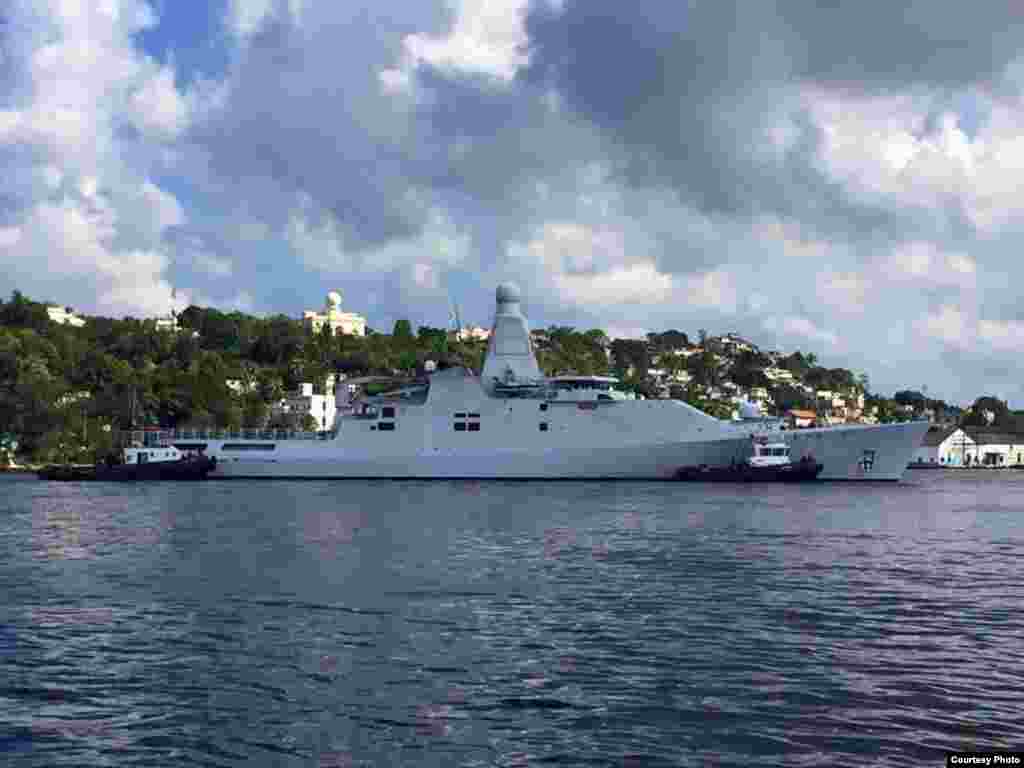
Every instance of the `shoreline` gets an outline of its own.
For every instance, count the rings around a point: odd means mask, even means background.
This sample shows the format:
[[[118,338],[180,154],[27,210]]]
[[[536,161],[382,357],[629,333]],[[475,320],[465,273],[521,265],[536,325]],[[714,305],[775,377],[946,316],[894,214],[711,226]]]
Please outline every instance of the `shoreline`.
[[[907,470],[928,470],[926,471],[941,470],[970,471],[1001,471],[1024,470],[1024,464],[1017,464],[997,466],[975,465],[970,466],[958,465],[949,465],[925,463],[916,464],[911,463],[907,465]]]

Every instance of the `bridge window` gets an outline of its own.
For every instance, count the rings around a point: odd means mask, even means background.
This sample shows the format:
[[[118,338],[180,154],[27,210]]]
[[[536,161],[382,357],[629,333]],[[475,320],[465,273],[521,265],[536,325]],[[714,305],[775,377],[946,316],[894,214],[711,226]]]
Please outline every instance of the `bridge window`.
[[[549,427],[548,422],[540,422],[539,425],[539,430],[543,432],[544,432],[548,431]]]
[[[379,422],[378,427],[379,431],[395,431],[395,426],[394,422]]]
[[[476,432],[480,431],[480,422],[470,422],[468,425],[468,431],[472,432]]]
[[[461,421],[454,423],[454,430],[461,432],[466,431],[466,423]]]
[[[395,418],[395,407],[383,407],[381,417],[384,418]]]

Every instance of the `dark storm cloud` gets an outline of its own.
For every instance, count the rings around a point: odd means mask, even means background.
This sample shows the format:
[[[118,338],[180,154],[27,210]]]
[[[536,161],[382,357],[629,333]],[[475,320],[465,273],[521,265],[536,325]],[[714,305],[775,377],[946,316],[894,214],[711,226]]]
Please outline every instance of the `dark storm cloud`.
[[[818,83],[847,86],[861,91],[918,84],[954,88],[977,83],[988,83],[999,77],[1007,65],[1019,54],[1024,33],[1024,15],[1016,0],[986,0],[970,3],[909,0],[894,2],[887,0],[788,2],[779,0],[776,4],[778,16],[788,30],[787,47],[792,53],[797,74]]]
[[[668,178],[704,209],[729,211],[749,208],[748,184],[755,182],[751,160],[743,157],[762,123],[761,106],[755,97],[746,103],[736,95],[753,96],[761,67],[769,77],[782,78],[788,70],[785,54],[775,46],[761,43],[760,27],[766,41],[779,38],[770,28],[779,26],[773,17],[762,12],[763,4],[751,4],[750,19],[739,21],[732,3],[673,4],[669,3],[629,4],[608,0],[569,1],[560,12],[542,4],[534,5],[526,21],[532,63],[522,77],[529,82],[551,84],[562,94],[568,106],[606,131],[620,145],[617,161],[622,177],[642,187]]]
[[[849,188],[826,177],[816,162],[823,141],[818,128],[792,99],[796,83],[837,90],[856,86],[861,92],[881,92],[895,86],[937,85],[952,88],[995,78],[1021,48],[1023,15],[1009,3],[983,3],[979,9],[962,4],[744,2],[622,3],[615,0],[568,0],[560,10],[536,2],[526,20],[532,62],[522,78],[558,89],[571,109],[600,128],[617,146],[614,162],[620,178],[636,188],[672,184],[684,200],[703,210],[744,216],[765,212],[802,219],[824,233],[837,236],[898,238],[920,227],[921,211],[851,198]],[[788,119],[791,136],[781,147],[771,140],[773,128]]]
[[[301,29],[286,14],[266,19],[249,41],[230,79],[230,91],[224,108],[195,131],[194,139],[207,150],[212,169],[219,177],[245,185],[245,179],[273,180],[278,188],[275,199],[267,199],[262,214],[270,220],[288,211],[281,207],[281,196],[307,195],[332,214],[346,237],[346,245],[355,251],[415,235],[424,228],[424,210],[407,197],[417,147],[409,141],[402,113],[381,94],[377,75],[397,58],[403,29],[379,13],[348,6],[342,12],[312,18]],[[344,47],[345,59],[338,59],[339,45]]]

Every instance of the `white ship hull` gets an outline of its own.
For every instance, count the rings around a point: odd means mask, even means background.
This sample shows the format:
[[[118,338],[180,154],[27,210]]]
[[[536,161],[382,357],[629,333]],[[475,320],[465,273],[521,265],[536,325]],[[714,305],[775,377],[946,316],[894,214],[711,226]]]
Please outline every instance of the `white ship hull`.
[[[607,395],[580,402],[581,392],[546,391],[532,348],[528,326],[519,308],[519,291],[506,284],[497,290],[497,308],[487,355],[480,378],[462,369],[449,369],[434,375],[418,398],[381,398],[338,420],[331,440],[207,440],[201,444],[176,442],[178,448],[201,448],[218,462],[212,477],[236,478],[557,479],[670,479],[680,467],[698,465],[723,466],[748,458],[753,450],[751,424],[720,421],[679,401],[613,399]],[[899,480],[928,428],[926,422],[878,426],[852,426],[773,433],[786,441],[795,460],[809,454],[823,465],[822,480]]]
[[[669,480],[680,467],[698,465],[721,466],[750,455],[750,437],[734,427],[734,435],[706,441],[685,440],[653,443],[637,443],[606,447],[558,447],[530,450],[497,450],[484,453],[436,449],[373,455],[357,445],[342,447],[337,441],[278,441],[273,451],[232,453],[223,449],[224,441],[207,441],[206,453],[219,459],[211,478],[351,479],[362,478],[401,479],[606,479]],[[823,464],[822,480],[900,481],[908,461],[928,428],[924,422],[875,426],[852,426],[782,432],[794,458],[809,454]]]

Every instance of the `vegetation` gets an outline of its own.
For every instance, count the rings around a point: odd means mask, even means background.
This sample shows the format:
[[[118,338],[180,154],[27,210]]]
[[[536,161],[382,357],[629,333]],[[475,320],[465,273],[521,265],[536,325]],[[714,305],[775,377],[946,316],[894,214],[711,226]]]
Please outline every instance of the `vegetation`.
[[[55,324],[48,319],[45,306],[15,292],[7,303],[0,300],[0,434],[17,436],[18,451],[31,459],[89,461],[108,452],[115,432],[131,426],[194,427],[310,427],[303,418],[282,414],[271,420],[271,405],[306,381],[322,388],[329,372],[410,375],[422,370],[427,358],[446,364],[463,363],[478,367],[484,353],[484,344],[456,342],[445,330],[422,327],[415,336],[408,321],[398,321],[393,335],[371,333],[366,338],[322,333],[311,334],[300,321],[280,315],[264,318],[192,306],[179,314],[180,333],[158,330],[153,320],[88,317],[83,328]],[[228,380],[238,380],[237,392],[228,386]]]
[[[322,389],[328,373],[413,376],[424,373],[426,360],[434,360],[439,366],[464,365],[479,372],[486,350],[486,341],[460,341],[447,329],[424,326],[414,329],[409,320],[398,320],[389,335],[368,330],[366,337],[309,332],[301,321],[281,315],[262,318],[191,305],[179,315],[180,332],[158,330],[153,320],[88,317],[81,329],[49,321],[45,306],[14,292],[9,301],[0,301],[0,438],[28,459],[91,461],[109,451],[116,431],[132,426],[191,427],[310,427],[289,414],[272,415],[271,406],[304,381]],[[609,339],[603,331],[556,326],[534,331],[533,342],[544,374],[617,375],[626,389],[651,397],[670,395],[716,415],[729,417],[733,405],[712,395],[720,385],[729,381],[743,388],[765,387],[781,412],[794,407],[815,408],[814,396],[791,384],[769,381],[764,372],[775,359],[755,350],[728,354],[721,343],[701,329],[697,346],[680,330],[648,335],[647,340]],[[815,355],[796,352],[773,363],[813,389],[867,392],[867,379],[844,369],[819,367]],[[945,404],[906,390],[891,400],[869,395],[868,406],[877,405],[881,421],[909,418],[929,407],[948,408]],[[997,400],[981,398],[964,423],[977,423],[990,410],[996,427],[1016,425],[1018,417]],[[666,388],[648,374],[654,367],[662,368],[670,381],[685,379]]]

